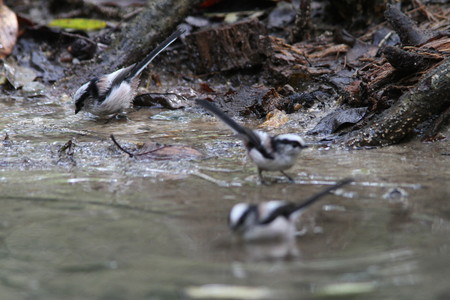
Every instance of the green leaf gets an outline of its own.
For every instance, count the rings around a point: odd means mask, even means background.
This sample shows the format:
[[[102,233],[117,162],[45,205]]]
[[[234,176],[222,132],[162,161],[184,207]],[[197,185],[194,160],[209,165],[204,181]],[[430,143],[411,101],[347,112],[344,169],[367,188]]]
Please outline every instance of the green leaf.
[[[73,18],[69,19],[55,19],[51,21],[48,25],[48,26],[52,27],[56,27],[68,29],[85,30],[85,31],[96,30],[101,29],[106,27],[106,22],[105,22],[101,20],[91,19],[76,18]]]

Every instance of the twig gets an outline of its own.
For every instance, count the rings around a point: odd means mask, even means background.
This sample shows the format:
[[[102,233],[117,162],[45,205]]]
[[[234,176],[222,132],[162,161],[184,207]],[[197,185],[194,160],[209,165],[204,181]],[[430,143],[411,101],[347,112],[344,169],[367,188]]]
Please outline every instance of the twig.
[[[136,156],[132,153],[124,149],[116,140],[113,134],[110,135],[110,136],[114,144],[122,151],[127,154],[131,157],[132,157]]]
[[[131,157],[134,157],[146,155],[150,154],[165,148],[170,147],[170,145],[164,145],[160,147],[146,152],[140,153],[135,154],[130,152],[122,147],[117,141],[113,135],[112,133],[110,136],[114,144],[122,151],[127,154]]]
[[[79,34],[67,32],[65,31],[61,31],[60,34],[64,36],[66,36],[70,38],[78,39],[82,39],[91,44],[97,47],[97,43],[90,39],[90,38],[83,36]]]

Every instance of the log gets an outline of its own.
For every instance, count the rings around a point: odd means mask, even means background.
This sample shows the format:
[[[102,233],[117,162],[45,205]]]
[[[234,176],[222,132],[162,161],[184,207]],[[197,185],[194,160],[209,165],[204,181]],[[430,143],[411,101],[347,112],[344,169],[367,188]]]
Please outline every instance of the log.
[[[441,64],[427,72],[420,80],[415,87],[401,96],[395,104],[371,121],[364,128],[348,134],[337,141],[352,147],[375,146],[384,146],[394,144],[400,142],[412,132],[418,124],[424,121],[431,116],[442,112],[448,108],[450,104],[450,99],[448,96],[450,93],[450,58],[446,58]]]

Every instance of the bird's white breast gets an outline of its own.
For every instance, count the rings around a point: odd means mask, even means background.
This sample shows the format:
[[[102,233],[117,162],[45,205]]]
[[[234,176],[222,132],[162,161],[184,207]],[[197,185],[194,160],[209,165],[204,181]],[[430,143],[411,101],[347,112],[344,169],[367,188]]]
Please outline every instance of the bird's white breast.
[[[296,157],[291,155],[280,155],[276,153],[272,153],[274,159],[267,158],[262,155],[257,149],[252,149],[247,153],[252,160],[260,169],[268,171],[276,171],[285,170],[290,168],[294,165]]]

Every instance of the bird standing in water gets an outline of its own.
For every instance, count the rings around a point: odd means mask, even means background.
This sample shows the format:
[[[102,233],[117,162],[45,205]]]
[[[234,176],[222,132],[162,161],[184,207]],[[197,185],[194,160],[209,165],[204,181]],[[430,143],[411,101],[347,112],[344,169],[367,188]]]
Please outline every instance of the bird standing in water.
[[[132,102],[136,94],[139,83],[139,76],[142,72],[154,58],[185,32],[182,30],[177,30],[172,34],[152,51],[140,62],[118,70],[112,73],[108,74],[92,79],[81,86],[75,93],[73,97],[75,105],[75,114],[82,110],[89,112],[95,115],[103,117],[120,114],[128,109],[132,106]]]
[[[332,186],[327,188],[311,197],[300,204],[275,200],[257,204],[241,203],[234,205],[230,211],[228,219],[231,230],[244,240],[248,241],[277,240],[289,239],[295,236],[296,230],[296,222],[305,208],[322,198],[330,192],[350,183],[354,180],[352,179],[345,179]]]
[[[284,172],[293,166],[299,153],[308,146],[300,136],[293,134],[284,134],[272,136],[262,131],[254,130],[241,126],[223,112],[213,104],[205,100],[196,100],[196,103],[214,114],[233,130],[236,134],[238,138],[242,140],[250,158],[256,165],[258,169],[258,174],[262,183],[265,183],[261,173],[264,171],[279,171],[293,183],[292,178]]]

